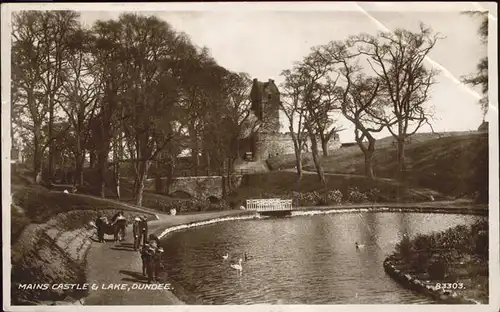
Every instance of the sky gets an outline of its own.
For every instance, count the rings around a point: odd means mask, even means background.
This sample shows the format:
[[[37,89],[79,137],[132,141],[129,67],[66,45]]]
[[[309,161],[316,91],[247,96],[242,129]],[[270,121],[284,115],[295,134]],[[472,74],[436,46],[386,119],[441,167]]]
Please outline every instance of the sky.
[[[164,5],[161,10],[152,10],[146,6],[141,7],[142,13],[148,15],[155,15],[171,24],[176,30],[184,32],[190,36],[194,44],[207,47],[217,62],[229,70],[248,73],[251,77],[264,81],[273,78],[278,85],[282,80],[281,71],[292,67],[294,63],[307,55],[312,46],[325,44],[332,40],[342,40],[351,35],[363,33],[374,34],[380,30],[385,31],[400,28],[417,30],[421,21],[446,38],[439,41],[429,55],[430,60],[427,64],[439,68],[442,72],[437,78],[438,83],[433,87],[428,105],[434,112],[433,127],[435,131],[461,131],[476,130],[483,118],[478,102],[481,96],[480,89],[465,86],[459,82],[460,77],[474,72],[478,61],[487,54],[487,47],[481,43],[478,31],[481,19],[461,14],[458,11],[484,9],[491,5],[487,3],[399,3],[361,3],[351,2],[338,6],[326,6],[295,3],[275,3],[262,9],[254,5],[246,4],[245,9],[235,9],[227,5],[222,8],[215,3],[201,7],[191,7],[187,4],[172,11]],[[112,11],[100,10],[98,11],[81,11],[81,21],[88,26],[99,19],[115,19],[124,11]],[[347,129],[339,133],[342,143],[354,140],[353,126],[341,117],[338,122]],[[282,131],[286,132],[288,127],[283,114],[280,120],[282,124]],[[377,135],[378,138],[388,136],[389,132],[385,131]],[[421,128],[421,132],[430,132],[430,127]],[[490,100],[497,106],[498,100],[496,96]],[[496,12],[492,12],[494,21],[496,24]]]

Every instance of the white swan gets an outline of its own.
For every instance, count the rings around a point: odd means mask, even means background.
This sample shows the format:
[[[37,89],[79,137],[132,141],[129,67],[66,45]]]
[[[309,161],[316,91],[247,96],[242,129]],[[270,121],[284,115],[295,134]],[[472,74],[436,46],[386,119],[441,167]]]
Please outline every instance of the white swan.
[[[240,272],[242,271],[242,259],[240,258],[237,264],[235,263],[234,263],[230,265],[231,267],[232,268]]]
[[[226,254],[222,256],[223,260],[227,260],[229,256],[227,252]]]

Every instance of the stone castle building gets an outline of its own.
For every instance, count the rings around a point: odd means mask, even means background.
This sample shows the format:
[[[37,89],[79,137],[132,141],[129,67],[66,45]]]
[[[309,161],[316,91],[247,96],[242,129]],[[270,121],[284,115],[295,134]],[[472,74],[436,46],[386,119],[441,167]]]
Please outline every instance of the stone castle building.
[[[250,94],[251,106],[251,123],[257,122],[258,126],[244,134],[240,146],[240,155],[246,155],[247,160],[259,161],[281,155],[290,154],[294,154],[294,144],[290,132],[280,133],[280,93],[278,88],[271,78],[266,82],[261,82],[254,78]],[[338,134],[335,133],[328,144],[328,150],[335,150],[341,147]],[[307,140],[304,152],[310,152],[310,144]],[[321,149],[321,142],[318,137],[319,148]]]

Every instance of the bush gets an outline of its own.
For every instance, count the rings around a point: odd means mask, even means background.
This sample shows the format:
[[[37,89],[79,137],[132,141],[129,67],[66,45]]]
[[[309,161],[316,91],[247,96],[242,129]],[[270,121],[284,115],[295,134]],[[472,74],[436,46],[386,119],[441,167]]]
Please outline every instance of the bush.
[[[360,191],[359,191],[357,187],[353,187],[348,189],[348,200],[351,202],[356,203],[360,203],[367,202],[368,200],[368,196],[367,194]]]
[[[325,200],[327,204],[339,204],[341,203],[343,199],[343,195],[341,191],[339,190],[331,190],[325,193],[327,194],[323,195],[325,196]]]
[[[427,271],[431,280],[445,280],[448,264],[445,258],[441,256],[436,256],[431,259]]]
[[[413,248],[412,247],[412,243],[407,235],[404,235],[403,239],[396,245],[396,251],[405,259],[409,259],[412,253]]]
[[[368,201],[373,202],[377,202],[384,199],[381,197],[381,193],[380,189],[376,188],[370,188],[366,193],[366,194]]]
[[[417,235],[413,241],[413,245],[416,250],[421,251],[428,252],[432,250],[430,249],[435,249],[437,245],[436,246],[436,241],[433,236],[429,235]]]

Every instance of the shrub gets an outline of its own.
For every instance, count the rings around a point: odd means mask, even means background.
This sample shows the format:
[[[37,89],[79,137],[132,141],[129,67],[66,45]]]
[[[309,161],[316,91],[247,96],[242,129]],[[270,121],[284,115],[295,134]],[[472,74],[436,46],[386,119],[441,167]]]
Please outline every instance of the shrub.
[[[431,280],[443,280],[447,276],[446,275],[448,264],[445,258],[441,256],[436,256],[431,259],[427,271]]]
[[[357,187],[353,187],[348,189],[348,198],[350,202],[357,203],[367,202],[368,201],[368,197],[367,194],[360,191],[359,191]]]
[[[381,193],[380,189],[376,188],[370,188],[366,193],[367,199],[371,202],[377,202],[381,200]]]
[[[416,250],[421,251],[427,252],[431,250],[436,248],[436,242],[433,236],[429,235],[417,235],[413,241],[413,245]]]
[[[403,239],[396,245],[396,251],[405,259],[409,259],[409,258],[412,253],[412,243],[407,235],[404,235]]]
[[[342,202],[343,196],[342,192],[339,190],[331,190],[325,193],[327,194],[323,195],[325,196],[325,200],[327,204],[339,204]]]

